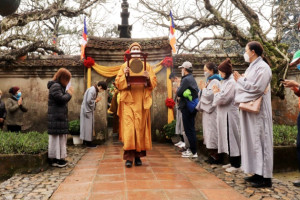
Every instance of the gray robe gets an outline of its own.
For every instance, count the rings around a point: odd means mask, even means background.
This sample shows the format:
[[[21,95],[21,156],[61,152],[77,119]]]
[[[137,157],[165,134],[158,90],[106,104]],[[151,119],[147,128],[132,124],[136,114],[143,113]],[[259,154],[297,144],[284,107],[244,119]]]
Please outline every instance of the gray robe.
[[[204,145],[205,143],[207,149],[217,149],[218,147],[218,142],[217,123],[216,121],[217,117],[217,112],[216,107],[212,105],[214,98],[214,94],[212,88],[213,85],[218,85],[216,86],[220,87],[220,81],[215,79],[212,79],[208,84],[206,88],[205,88],[201,91],[200,104],[200,110],[202,110],[202,121],[203,131]]]
[[[94,112],[96,104],[95,101],[97,97],[96,94],[97,96],[96,88],[93,86],[86,90],[81,107],[80,120],[80,138],[83,140],[88,141],[92,141],[93,132],[94,128]]]
[[[263,95],[260,113],[256,114],[240,110],[241,136],[241,144],[242,168],[245,173],[253,173],[261,175],[265,178],[272,178],[273,164],[273,139],[272,118],[271,95],[270,88],[265,95],[264,92],[270,84],[272,73],[268,64],[264,62],[262,58],[260,57],[250,64],[245,73],[245,77],[241,78],[237,81],[235,101],[238,103],[251,101],[256,99]]]
[[[240,148],[241,150],[240,140],[239,125],[239,117],[238,106],[234,103],[235,93],[235,87],[236,83],[232,74],[228,79],[221,81],[220,91],[214,95],[214,100],[213,105],[217,107],[217,115],[218,137],[218,153],[224,153],[228,154],[232,157],[239,156],[241,155]],[[228,149],[228,141],[229,143],[229,149]],[[228,121],[228,126],[227,124]]]

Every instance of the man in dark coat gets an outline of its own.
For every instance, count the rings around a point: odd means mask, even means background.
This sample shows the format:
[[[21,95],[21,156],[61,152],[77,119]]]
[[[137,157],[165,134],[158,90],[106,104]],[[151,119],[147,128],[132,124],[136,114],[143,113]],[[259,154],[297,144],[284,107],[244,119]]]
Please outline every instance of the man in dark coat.
[[[190,112],[187,106],[187,98],[184,97],[184,93],[188,88],[191,92],[192,100],[194,100],[199,97],[198,96],[198,92],[199,92],[198,86],[192,74],[193,70],[192,68],[192,64],[190,62],[186,61],[180,66],[178,67],[181,69],[182,77],[181,83],[176,93],[179,98],[180,96],[179,107],[180,111],[181,109],[184,129],[186,135],[188,139],[190,145],[190,149],[188,149],[184,152],[182,153],[182,157],[189,157],[196,158],[198,157],[197,153],[196,140],[195,123],[196,111],[192,112]]]

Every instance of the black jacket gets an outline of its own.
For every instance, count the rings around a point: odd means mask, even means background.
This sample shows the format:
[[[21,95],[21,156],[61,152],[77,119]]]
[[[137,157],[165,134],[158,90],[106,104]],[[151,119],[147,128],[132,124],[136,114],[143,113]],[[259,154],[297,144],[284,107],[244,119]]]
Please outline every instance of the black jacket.
[[[4,118],[5,120],[6,116],[6,110],[4,102],[0,99],[0,118]]]
[[[65,91],[65,87],[62,86],[59,82],[55,81],[49,81],[48,84],[49,93],[48,106],[48,134],[54,135],[67,134],[68,134],[68,109],[67,104],[70,100],[71,99],[71,95]]]
[[[179,105],[179,109],[182,109],[186,107],[186,99],[187,98],[183,97],[183,94],[186,89],[190,89],[193,99],[193,100],[198,97],[198,94],[199,90],[196,82],[192,74],[188,74],[184,76],[183,75],[181,82],[180,87],[178,88],[176,93],[178,97],[180,97]]]

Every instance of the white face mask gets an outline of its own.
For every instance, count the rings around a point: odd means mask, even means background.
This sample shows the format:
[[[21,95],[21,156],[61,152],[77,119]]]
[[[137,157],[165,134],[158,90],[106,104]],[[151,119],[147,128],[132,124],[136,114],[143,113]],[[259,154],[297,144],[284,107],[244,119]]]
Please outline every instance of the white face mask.
[[[204,75],[206,79],[209,77],[210,77],[210,73],[208,72],[204,72]]]
[[[250,58],[248,54],[245,52],[244,54],[244,58],[245,62],[249,62],[248,63],[250,62]]]
[[[184,69],[182,69],[181,72],[182,78],[184,75]]]
[[[131,53],[140,53],[142,51],[138,50],[131,50]],[[136,54],[138,55],[131,55],[131,57],[140,57],[140,55]]]

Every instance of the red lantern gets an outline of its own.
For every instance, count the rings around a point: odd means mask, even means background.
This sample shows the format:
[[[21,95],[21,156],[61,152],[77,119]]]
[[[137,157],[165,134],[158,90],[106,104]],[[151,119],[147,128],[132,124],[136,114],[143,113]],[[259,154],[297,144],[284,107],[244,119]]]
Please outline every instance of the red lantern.
[[[173,58],[171,57],[165,57],[162,63],[163,66],[168,68],[173,66]]]
[[[165,101],[165,105],[169,108],[173,109],[175,105],[175,104],[174,100],[171,98],[167,98]]]
[[[84,66],[87,68],[91,68],[95,63],[94,59],[90,57],[86,57],[88,58],[84,60]]]

